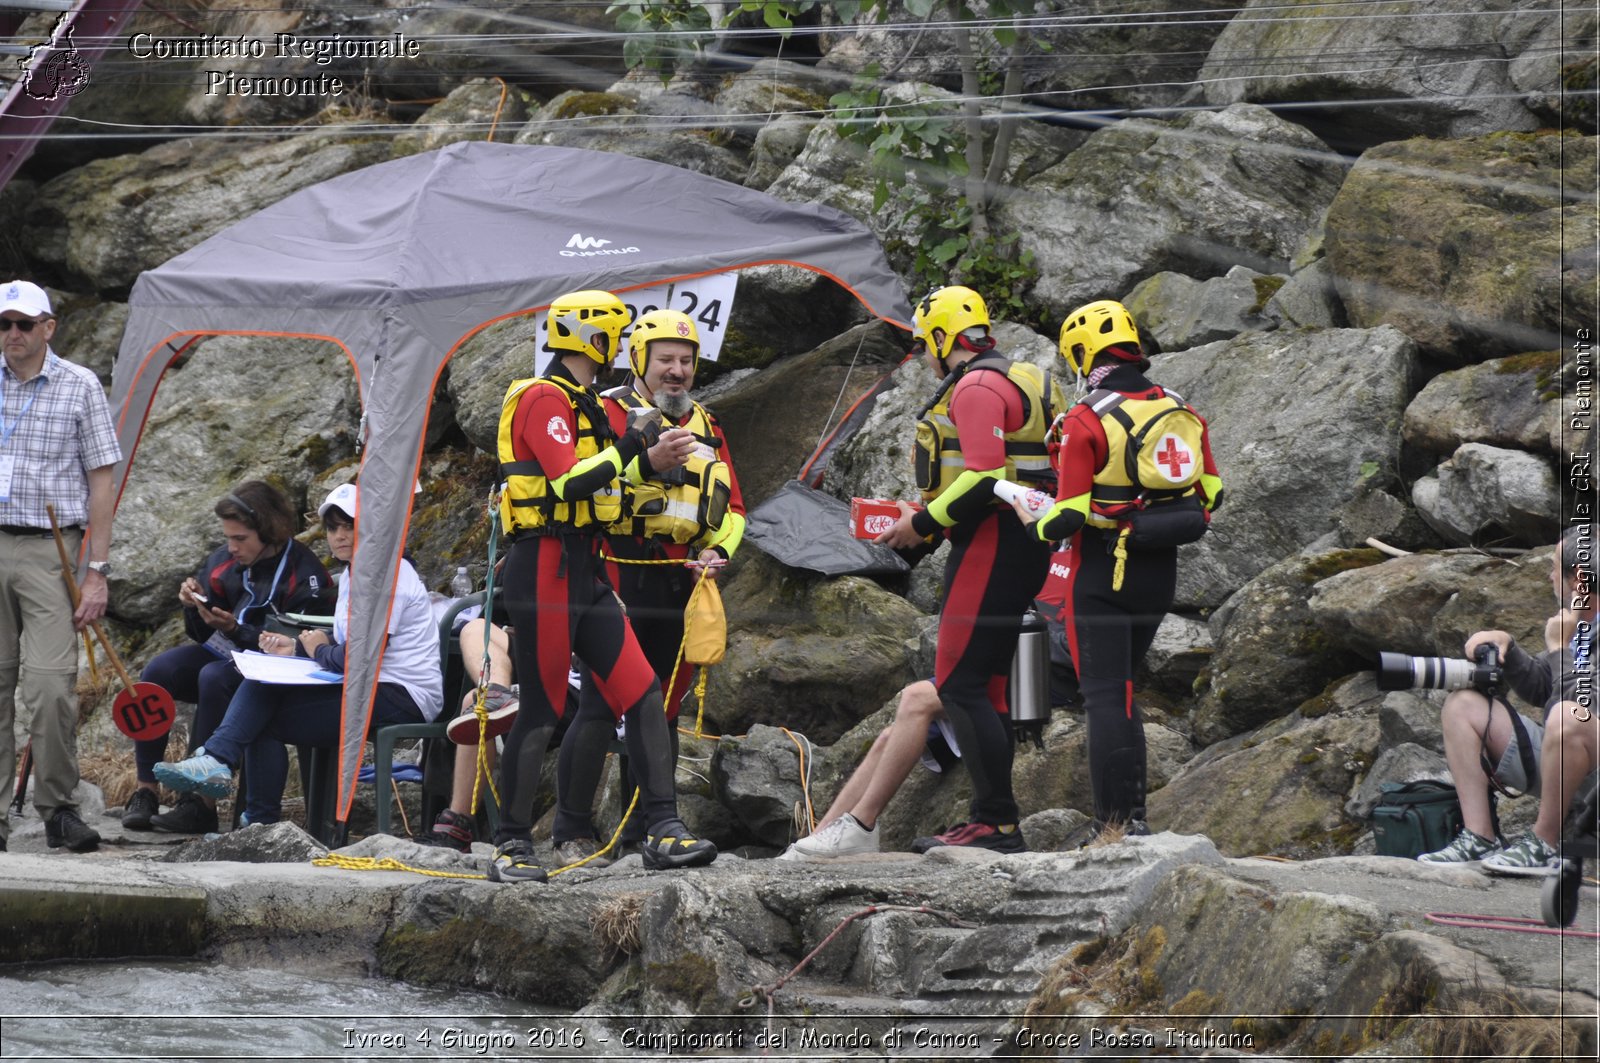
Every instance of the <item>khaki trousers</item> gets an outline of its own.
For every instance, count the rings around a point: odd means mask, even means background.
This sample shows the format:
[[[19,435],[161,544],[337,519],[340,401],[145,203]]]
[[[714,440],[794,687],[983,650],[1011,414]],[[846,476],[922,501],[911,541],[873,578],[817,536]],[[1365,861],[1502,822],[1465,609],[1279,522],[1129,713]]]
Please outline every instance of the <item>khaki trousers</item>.
[[[60,808],[75,808],[71,796],[79,780],[76,741],[78,698],[75,691],[78,666],[78,636],[56,546],[50,536],[16,536],[0,531],[0,771],[0,837],[9,837],[8,813],[16,781],[16,754],[13,726],[18,704],[31,714],[28,733],[32,741],[34,805],[43,820]],[[69,557],[77,557],[82,533],[76,530],[63,532]]]

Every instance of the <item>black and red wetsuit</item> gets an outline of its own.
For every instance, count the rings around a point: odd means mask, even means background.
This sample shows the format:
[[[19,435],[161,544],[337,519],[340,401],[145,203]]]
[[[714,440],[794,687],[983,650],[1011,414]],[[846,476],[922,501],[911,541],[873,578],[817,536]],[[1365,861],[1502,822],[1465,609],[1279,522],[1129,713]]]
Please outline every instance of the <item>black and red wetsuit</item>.
[[[934,679],[973,783],[972,821],[997,826],[1015,825],[1020,817],[1011,784],[1014,739],[1009,724],[1008,681],[1024,615],[1045,579],[1050,549],[1031,535],[1014,512],[993,495],[994,478],[1005,474],[1005,433],[1020,431],[1025,421],[1024,396],[1003,372],[973,366],[982,358],[1004,361],[987,353],[969,361],[951,393],[949,415],[958,435],[965,472],[911,522],[923,536],[944,532],[953,547],[944,571]]]
[[[601,525],[591,523],[580,527],[553,523],[514,534],[504,570],[506,607],[515,631],[515,659],[520,685],[520,710],[506,741],[501,763],[500,790],[504,804],[495,844],[529,836],[540,775],[549,740],[564,709],[571,656],[575,653],[588,669],[595,689],[616,719],[640,708],[661,717],[660,685],[603,574],[599,552]],[[515,460],[536,460],[558,496],[567,503],[587,498],[609,486],[634,459],[648,469],[638,435],[625,435],[603,450],[615,450],[615,458],[581,467],[574,448],[582,415],[559,386],[540,382],[524,390],[514,411],[511,432]],[[666,788],[642,795],[647,824],[675,817],[675,800],[668,778]],[[630,746],[658,730],[657,741],[665,741],[664,720],[661,728],[630,727]],[[558,361],[547,375],[573,379]]]
[[[1139,549],[1128,554],[1121,588],[1113,591],[1117,529],[1086,525],[1095,475],[1108,464],[1108,440],[1100,417],[1084,402],[1069,410],[1057,459],[1058,505],[1033,530],[1046,542],[1070,538],[1064,622],[1085,703],[1094,815],[1103,824],[1145,820],[1146,752],[1141,713],[1133,698],[1133,678],[1175,596],[1178,548]],[[1138,399],[1156,399],[1166,394],[1131,363],[1116,366],[1097,386]],[[1220,482],[1206,432],[1202,444],[1208,509],[1220,496]]]

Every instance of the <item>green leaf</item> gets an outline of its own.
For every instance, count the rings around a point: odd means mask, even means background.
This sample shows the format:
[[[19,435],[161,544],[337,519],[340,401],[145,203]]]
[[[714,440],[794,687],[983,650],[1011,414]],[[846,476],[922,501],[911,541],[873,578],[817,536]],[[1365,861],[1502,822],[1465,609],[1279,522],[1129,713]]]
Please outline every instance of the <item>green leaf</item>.
[[[1366,479],[1370,478],[1378,473],[1380,469],[1379,463],[1372,461],[1364,461],[1359,465],[1360,477]]]
[[[905,0],[905,6],[907,13],[918,19],[926,18],[932,12],[937,0]]]
[[[931,250],[930,257],[939,264],[944,264],[955,258],[965,250],[966,238],[951,238],[940,243]]]
[[[779,30],[788,30],[792,28],[792,20],[781,4],[775,3],[767,3],[763,11],[763,19],[768,28]]]
[[[879,180],[875,185],[874,189],[872,210],[875,214],[882,209],[889,196],[889,188],[886,182]]]

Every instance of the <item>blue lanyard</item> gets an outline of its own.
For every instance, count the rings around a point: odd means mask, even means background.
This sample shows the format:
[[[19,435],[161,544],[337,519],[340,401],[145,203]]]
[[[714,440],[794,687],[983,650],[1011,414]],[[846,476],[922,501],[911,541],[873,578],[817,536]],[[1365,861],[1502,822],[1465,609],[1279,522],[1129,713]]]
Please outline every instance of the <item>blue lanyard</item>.
[[[286,542],[266,598],[259,604],[255,603],[254,589],[250,580],[250,566],[241,566],[241,582],[246,594],[245,600],[236,613],[236,621],[243,622],[249,609],[268,605],[273,598],[286,565],[290,550],[290,544]]]
[[[1589,658],[1593,642],[1593,635],[1592,626],[1586,625],[1583,629],[1574,634],[1569,647],[1573,657],[1575,671],[1581,674],[1587,670]]]
[[[8,425],[3,424],[3,415],[0,415],[0,448],[6,444],[38,396],[41,386],[35,386],[29,393],[27,400],[15,419]],[[44,379],[41,373],[33,379]]]

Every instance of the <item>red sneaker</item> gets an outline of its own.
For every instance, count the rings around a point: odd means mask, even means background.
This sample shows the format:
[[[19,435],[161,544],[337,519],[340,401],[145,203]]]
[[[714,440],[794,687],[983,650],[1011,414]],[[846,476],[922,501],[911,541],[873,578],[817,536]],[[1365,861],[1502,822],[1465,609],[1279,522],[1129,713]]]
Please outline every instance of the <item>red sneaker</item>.
[[[944,846],[956,846],[980,848],[1003,853],[1021,853],[1029,850],[1018,825],[1013,824],[1005,825],[994,825],[982,823],[963,823],[934,836],[916,838],[912,847],[914,852],[924,853],[933,848]]]

